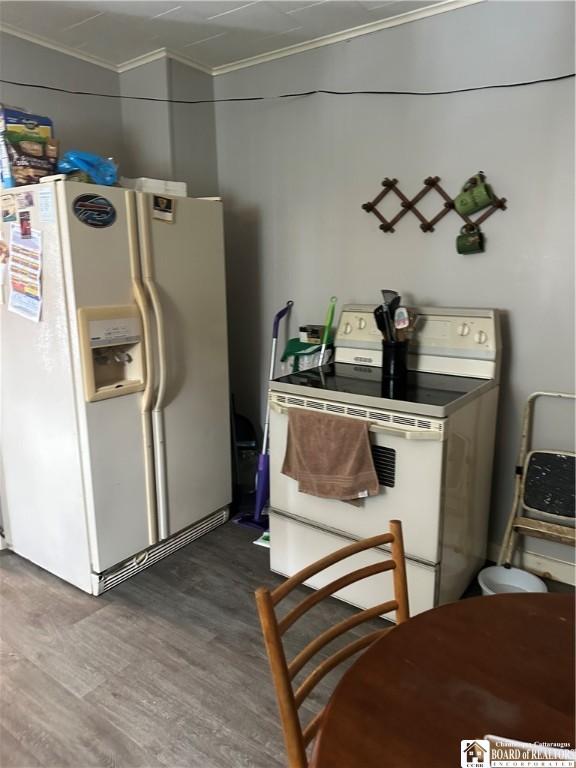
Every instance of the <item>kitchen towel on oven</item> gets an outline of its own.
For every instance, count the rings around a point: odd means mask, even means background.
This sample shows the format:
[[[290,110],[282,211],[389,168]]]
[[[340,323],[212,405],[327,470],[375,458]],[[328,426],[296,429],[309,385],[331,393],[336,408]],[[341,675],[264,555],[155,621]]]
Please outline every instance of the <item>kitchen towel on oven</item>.
[[[300,491],[316,496],[350,501],[377,495],[379,491],[379,482],[374,466],[369,435],[369,423],[361,420],[293,408],[288,408],[288,437],[282,473],[298,481]]]

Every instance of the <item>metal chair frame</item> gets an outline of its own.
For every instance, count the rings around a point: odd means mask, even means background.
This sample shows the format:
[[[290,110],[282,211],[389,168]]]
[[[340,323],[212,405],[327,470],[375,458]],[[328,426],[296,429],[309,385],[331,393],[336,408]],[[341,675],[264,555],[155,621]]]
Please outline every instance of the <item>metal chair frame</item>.
[[[519,535],[525,535],[549,540],[569,545],[576,546],[576,529],[571,525],[548,521],[552,516],[540,511],[540,515],[548,518],[548,520],[541,520],[521,514],[523,510],[530,510],[524,503],[525,488],[528,465],[534,450],[529,450],[532,442],[533,421],[535,405],[538,398],[545,398],[576,399],[576,395],[572,393],[548,392],[534,392],[529,396],[524,409],[521,440],[517,463],[514,496],[511,510],[504,536],[498,561],[498,565],[511,566]],[[574,453],[567,451],[554,451],[547,450],[538,452],[560,455],[574,456]]]

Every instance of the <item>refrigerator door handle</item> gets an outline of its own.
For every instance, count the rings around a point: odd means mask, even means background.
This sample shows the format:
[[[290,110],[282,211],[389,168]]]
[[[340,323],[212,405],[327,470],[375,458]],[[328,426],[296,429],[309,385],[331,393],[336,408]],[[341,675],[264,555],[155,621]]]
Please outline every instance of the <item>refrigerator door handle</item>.
[[[163,310],[156,283],[150,276],[146,276],[144,280],[149,293],[156,320],[158,361],[159,373],[156,401],[152,409],[152,418],[155,448],[155,458],[158,516],[158,524],[159,536],[161,540],[169,537],[166,466],[165,443],[165,435],[163,413],[163,407],[166,390],[166,355]]]
[[[154,367],[154,358],[151,340],[150,315],[146,294],[142,282],[140,265],[138,257],[138,234],[133,194],[128,192],[126,204],[128,223],[130,258],[133,291],[136,304],[140,312],[144,339],[145,363],[145,388],[142,394],[141,406],[142,428],[144,447],[146,492],[148,520],[148,531],[149,541],[151,545],[158,542],[158,527],[155,478],[154,446],[151,419],[150,415],[152,404],[155,374]]]
[[[157,286],[153,276],[148,208],[146,194],[136,192],[142,265],[142,273],[143,281],[149,296],[154,314],[157,336],[158,367],[159,371],[156,400],[152,408],[152,421],[153,429],[157,508],[158,512],[158,532],[160,540],[167,538],[169,534],[166,465],[165,446],[165,435],[163,415],[164,400],[166,393],[167,373],[164,313]]]

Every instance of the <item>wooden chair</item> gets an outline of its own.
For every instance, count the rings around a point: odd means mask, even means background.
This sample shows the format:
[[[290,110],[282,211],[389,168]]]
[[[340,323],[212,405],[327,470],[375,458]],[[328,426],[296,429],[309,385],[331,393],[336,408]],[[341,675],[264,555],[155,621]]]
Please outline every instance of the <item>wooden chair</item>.
[[[308,768],[306,750],[321,725],[324,708],[302,729],[298,709],[323,677],[344,660],[364,649],[388,632],[390,628],[375,631],[351,642],[321,662],[304,680],[295,691],[292,684],[295,677],[309,660],[329,642],[359,624],[395,610],[397,623],[407,621],[409,612],[401,522],[393,519],[390,523],[390,532],[359,541],[340,549],[301,570],[272,591],[262,586],[256,592],[257,606],[279,707],[289,768]],[[331,627],[315,638],[288,663],[281,639],[287,630],[312,607],[346,586],[379,573],[393,570],[395,598],[358,612]],[[295,588],[316,574],[350,556],[384,544],[391,544],[391,559],[360,568],[338,578],[306,597],[280,619],[276,616],[276,606]]]

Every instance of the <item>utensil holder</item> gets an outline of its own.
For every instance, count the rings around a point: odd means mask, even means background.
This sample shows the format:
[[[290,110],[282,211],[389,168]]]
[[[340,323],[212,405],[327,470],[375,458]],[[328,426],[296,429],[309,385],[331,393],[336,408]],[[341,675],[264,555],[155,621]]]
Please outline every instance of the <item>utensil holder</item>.
[[[408,341],[383,341],[382,380],[391,379],[405,384],[407,379],[407,357]]]

